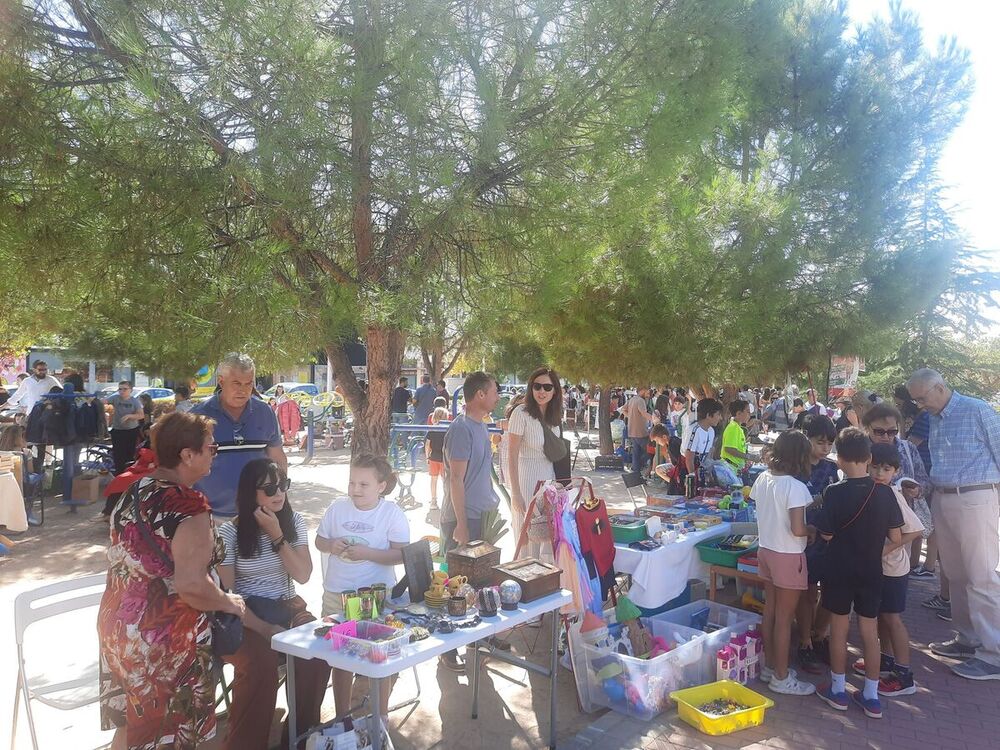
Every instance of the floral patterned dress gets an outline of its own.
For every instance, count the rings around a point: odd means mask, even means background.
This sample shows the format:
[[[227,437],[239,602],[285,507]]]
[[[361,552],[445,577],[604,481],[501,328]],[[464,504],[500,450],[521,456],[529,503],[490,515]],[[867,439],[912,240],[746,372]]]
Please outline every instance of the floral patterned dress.
[[[206,496],[197,490],[160,480],[145,477],[123,494],[113,513],[107,585],[97,618],[101,648],[101,689],[102,729],[125,726],[130,750],[154,750],[165,745],[181,750],[192,748],[215,735],[214,690],[210,623],[207,614],[184,604],[174,589],[171,541],[182,520],[211,511]],[[136,523],[133,498],[137,496],[148,534],[144,534]],[[221,539],[217,535],[212,567],[223,559]],[[159,554],[150,547],[154,540],[163,554]]]

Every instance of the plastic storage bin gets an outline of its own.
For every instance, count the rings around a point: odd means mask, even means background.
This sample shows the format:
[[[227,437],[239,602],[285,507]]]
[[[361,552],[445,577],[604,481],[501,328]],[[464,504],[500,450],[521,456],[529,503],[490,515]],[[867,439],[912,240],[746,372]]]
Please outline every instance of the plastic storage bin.
[[[717,545],[731,534],[726,534],[703,541],[695,545],[701,559],[704,563],[737,568],[739,557],[749,551],[754,551],[758,548],[756,542],[749,547],[733,551],[720,549]],[[742,532],[733,532],[734,535]]]
[[[368,621],[357,621],[351,620],[334,627],[328,632],[326,638],[330,640],[332,648],[374,663],[381,663],[402,657],[408,650],[410,638],[410,629],[400,630],[384,624]]]
[[[654,636],[662,632],[672,624],[703,631],[705,635],[701,642],[701,654],[697,661],[683,666],[683,681],[688,685],[701,685],[716,680],[716,652],[729,642],[731,635],[745,633],[751,626],[761,623],[761,618],[754,613],[702,599],[651,617],[649,623]]]
[[[717,736],[760,725],[764,722],[766,709],[774,705],[773,701],[738,683],[727,679],[696,687],[672,692],[670,697],[676,701],[680,718],[706,734]],[[749,708],[723,716],[714,716],[706,714],[699,710],[698,706],[717,699],[727,699],[737,701]]]
[[[689,669],[690,664],[700,665],[704,658],[703,651],[704,633],[675,623],[664,623],[655,630],[651,627],[652,620],[644,620],[655,636],[659,633],[669,642],[685,641],[681,646],[651,659],[641,659],[617,653],[613,648],[600,647],[581,642],[579,646],[583,656],[583,666],[576,662],[574,668],[584,667],[586,671],[587,691],[591,703],[646,721],[670,707],[669,692],[695,683],[693,675],[700,672],[700,667],[694,671]]]

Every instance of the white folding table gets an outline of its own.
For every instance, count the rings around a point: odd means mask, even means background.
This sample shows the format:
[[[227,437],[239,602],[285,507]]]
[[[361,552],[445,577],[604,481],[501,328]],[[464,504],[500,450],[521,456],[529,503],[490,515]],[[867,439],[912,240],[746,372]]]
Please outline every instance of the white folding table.
[[[550,612],[556,613],[563,606],[573,601],[570,591],[561,591],[522,605],[515,611],[500,611],[496,617],[485,618],[474,628],[458,628],[451,634],[434,633],[427,639],[411,644],[405,656],[378,664],[333,650],[329,641],[313,634],[320,622],[316,621],[276,634],[271,641],[272,648],[280,653],[304,659],[321,659],[332,667],[368,677],[371,685],[369,726],[373,750],[382,750],[382,736],[379,715],[383,680],[447,652],[473,644],[472,673],[473,688],[472,719],[478,719],[479,679],[479,642]],[[560,619],[555,613],[552,617],[551,654],[549,667],[545,667],[491,648],[491,657],[551,678],[549,748],[556,748],[556,713],[557,707],[556,680],[558,668],[558,639]],[[287,659],[286,686],[289,715],[289,738],[298,738],[296,722],[294,659]]]

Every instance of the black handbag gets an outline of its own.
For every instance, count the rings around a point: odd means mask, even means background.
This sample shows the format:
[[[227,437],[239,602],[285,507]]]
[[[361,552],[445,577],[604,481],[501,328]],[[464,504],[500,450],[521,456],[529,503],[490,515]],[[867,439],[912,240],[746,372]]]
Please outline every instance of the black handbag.
[[[568,487],[571,481],[572,468],[571,465],[571,448],[569,440],[562,436],[562,428],[560,424],[560,435],[557,439],[565,445],[565,455],[560,459],[553,461],[554,476],[557,481],[561,483],[564,487]]]
[[[543,452],[547,459],[554,464],[569,457],[570,450],[568,441],[560,435],[556,435],[554,431],[546,424],[542,421],[543,437]]]
[[[215,655],[221,657],[236,653],[242,644],[243,636],[243,622],[240,617],[232,613],[217,611],[207,613],[212,630],[212,648]],[[168,569],[173,573],[174,569],[173,561],[166,556],[152,537],[152,533],[141,514],[138,497],[137,484],[128,490],[132,493],[132,502],[136,523],[142,536],[153,552]]]

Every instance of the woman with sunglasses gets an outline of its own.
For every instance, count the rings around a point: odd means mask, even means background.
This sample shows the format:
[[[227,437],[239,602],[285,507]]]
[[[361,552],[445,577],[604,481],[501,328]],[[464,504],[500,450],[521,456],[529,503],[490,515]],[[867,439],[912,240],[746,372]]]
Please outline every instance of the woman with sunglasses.
[[[220,534],[225,544],[225,555],[217,571],[225,587],[244,597],[247,607],[243,640],[238,652],[224,659],[236,667],[225,747],[234,750],[266,750],[270,745],[270,731],[278,688],[279,655],[270,648],[270,639],[277,632],[316,619],[306,611],[305,601],[295,593],[294,581],[305,585],[313,571],[308,546],[308,534],[304,517],[292,510],[287,498],[290,481],[276,463],[266,458],[251,460],[241,472],[236,495],[237,518],[220,526]],[[296,665],[296,709],[298,726],[312,726],[319,723],[320,709],[330,668],[321,660],[297,660]],[[287,725],[282,734],[282,747],[287,748]]]
[[[544,366],[533,372],[528,380],[524,403],[511,412],[508,425],[509,440],[507,466],[507,476],[511,489],[512,515],[515,536],[519,537],[524,523],[534,523],[534,531],[529,526],[527,555],[552,561],[551,536],[542,520],[544,516],[537,506],[533,519],[525,519],[527,504],[534,495],[538,482],[556,479],[553,464],[544,453],[544,430],[558,430],[562,421],[562,391],[559,378],[555,371]]]

